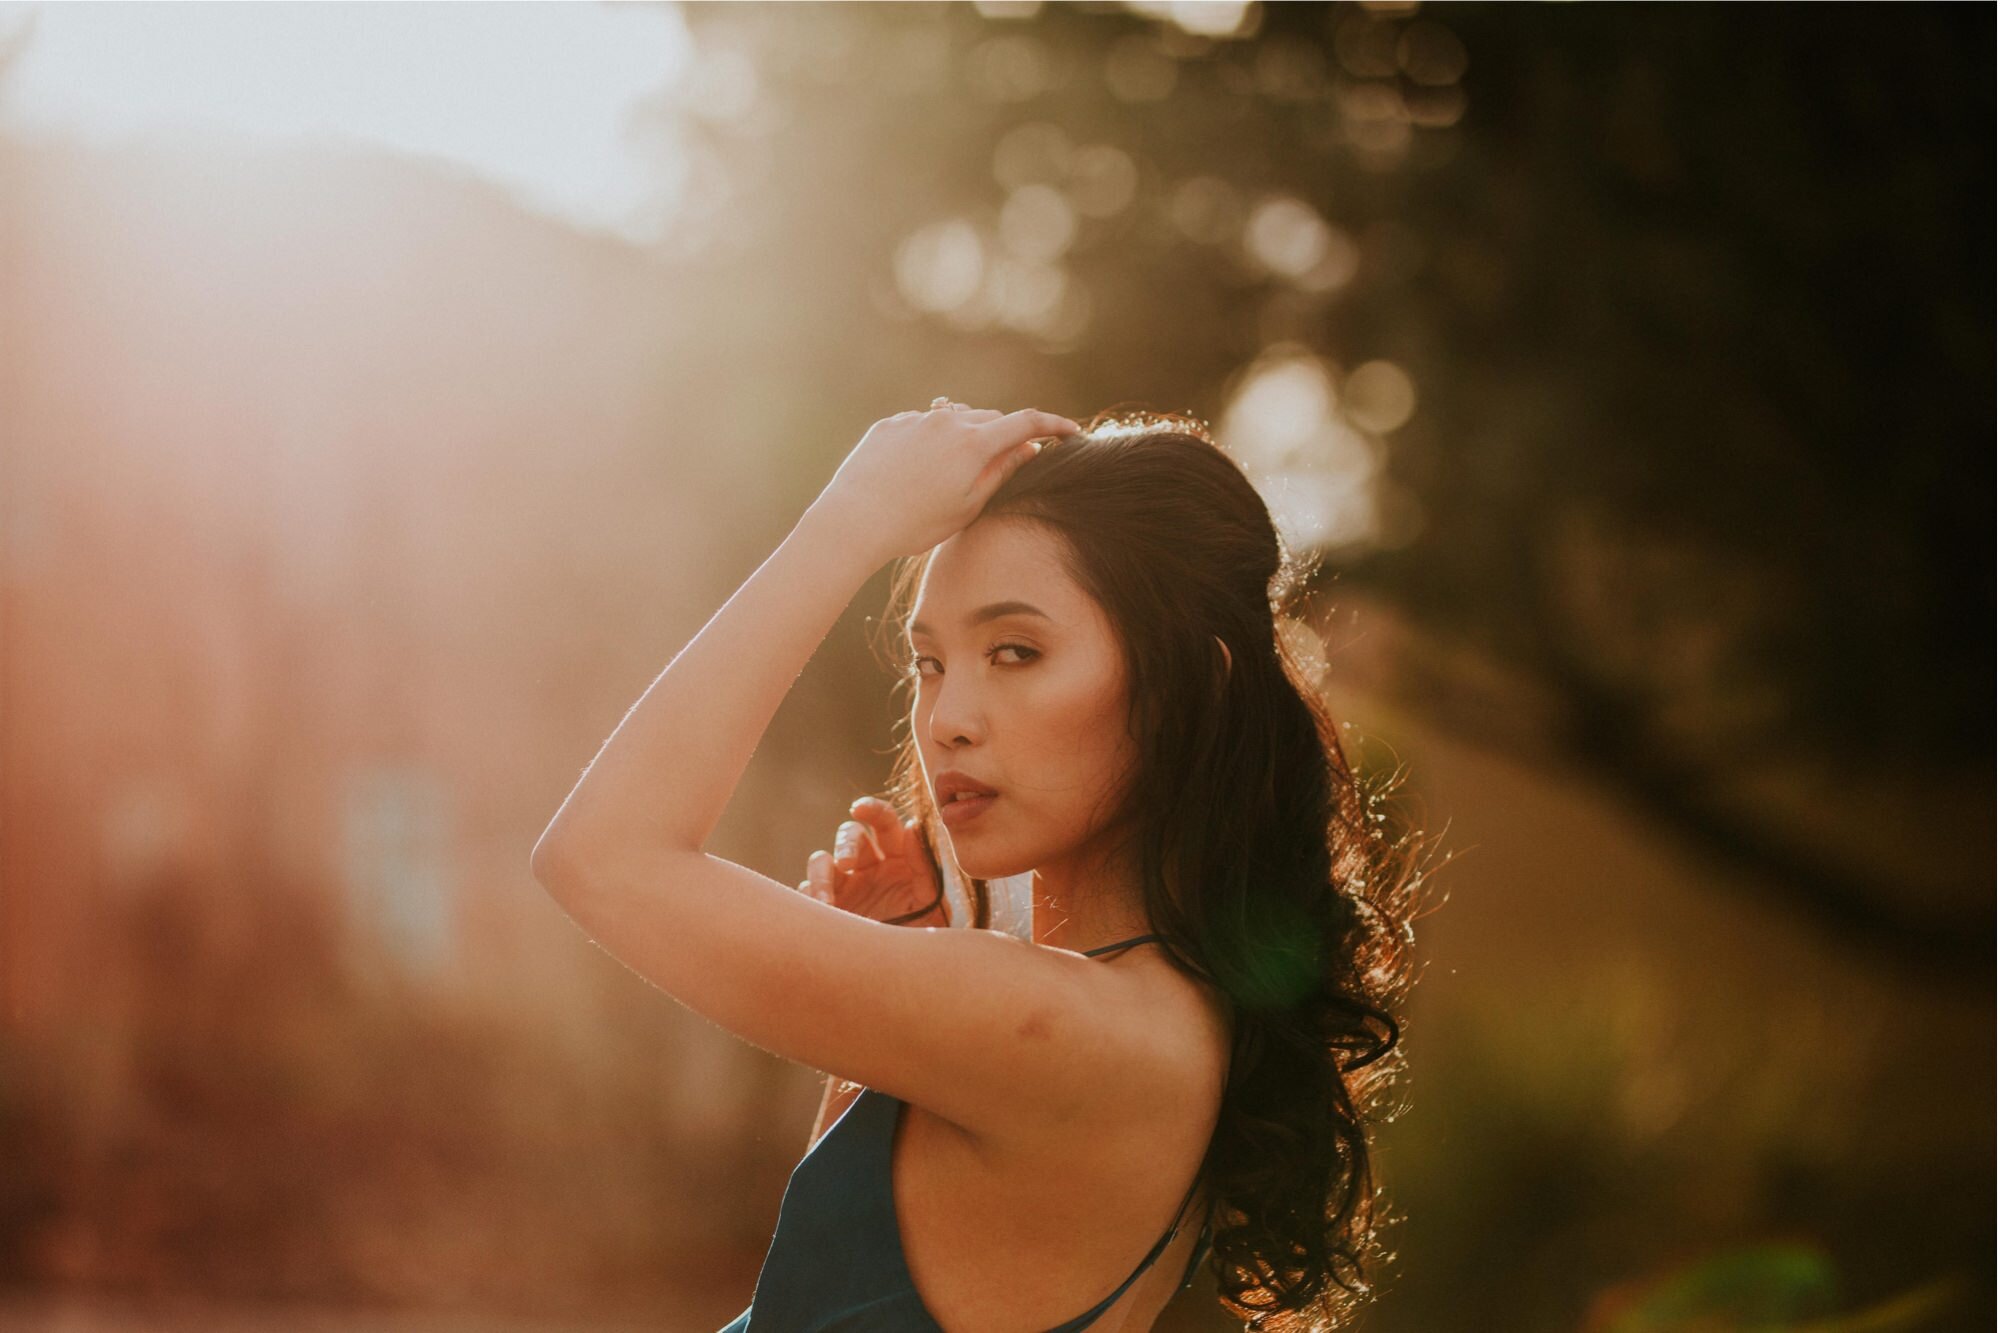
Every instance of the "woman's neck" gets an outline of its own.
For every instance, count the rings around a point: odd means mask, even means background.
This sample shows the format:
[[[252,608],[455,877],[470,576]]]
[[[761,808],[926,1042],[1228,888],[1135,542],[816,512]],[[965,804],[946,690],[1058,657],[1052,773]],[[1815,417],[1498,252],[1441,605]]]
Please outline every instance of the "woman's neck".
[[[1081,952],[1148,933],[1150,929],[1135,882],[1101,870],[1087,875],[1072,873],[1062,866],[1035,870],[1030,877],[1031,909],[1031,937],[1036,943]]]

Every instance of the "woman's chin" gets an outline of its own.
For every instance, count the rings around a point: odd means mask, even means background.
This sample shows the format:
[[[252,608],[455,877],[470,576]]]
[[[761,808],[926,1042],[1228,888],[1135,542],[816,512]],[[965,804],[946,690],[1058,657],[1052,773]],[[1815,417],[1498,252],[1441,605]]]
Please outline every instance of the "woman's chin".
[[[960,872],[969,878],[991,881],[1020,874],[1032,868],[1032,864],[994,849],[980,848],[978,837],[962,838],[954,836],[952,846],[954,860]]]

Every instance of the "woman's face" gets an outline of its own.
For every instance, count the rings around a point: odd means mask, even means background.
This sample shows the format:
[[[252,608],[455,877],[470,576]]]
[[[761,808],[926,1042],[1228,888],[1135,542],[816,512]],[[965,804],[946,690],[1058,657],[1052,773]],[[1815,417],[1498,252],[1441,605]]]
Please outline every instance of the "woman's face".
[[[922,578],[907,628],[914,683],[911,728],[934,801],[940,774],[957,769],[999,794],[971,819],[945,818],[957,863],[970,877],[995,878],[1022,873],[1073,854],[1102,830],[1128,779],[1135,752],[1126,730],[1126,673],[1118,642],[1104,612],[1062,566],[1060,537],[1033,520],[999,517],[978,520],[936,547]]]

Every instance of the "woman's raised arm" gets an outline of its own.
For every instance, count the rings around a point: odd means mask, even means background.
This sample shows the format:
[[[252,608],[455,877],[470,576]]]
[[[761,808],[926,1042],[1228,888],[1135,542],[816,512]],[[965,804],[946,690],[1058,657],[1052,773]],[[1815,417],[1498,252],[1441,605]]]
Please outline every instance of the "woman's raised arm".
[[[824,637],[863,583],[890,557],[864,534],[853,530],[821,499],[800,518],[789,534],[649,686],[607,739],[542,834],[530,859],[534,872],[545,884],[584,857],[595,863],[627,854],[701,850],[717,825],[772,717]]]
[[[601,748],[539,839],[530,864],[545,885],[582,859],[601,865],[630,853],[699,852],[711,835],[779,705],[858,588],[889,559],[927,549],[969,523],[1011,469],[1031,455],[1034,437],[1076,430],[1076,424],[1047,412],[935,411],[903,413],[875,423],[784,540],[652,683]]]
[[[977,1135],[1040,1133],[1053,1122],[1110,1124],[1132,1106],[1167,1105],[1187,1091],[1187,1062],[1155,1015],[1121,1002],[1114,973],[1073,952],[1036,946],[1000,932],[890,926],[852,913],[701,850],[782,697],[855,589],[884,559],[929,548],[972,521],[1009,471],[1032,455],[1035,438],[1075,429],[1066,419],[1039,412],[908,414],[877,423],[794,530],[668,667],[622,721],[539,840],[532,863],[539,881],[593,940],[640,975],[723,1028],[774,1054],[922,1106]]]

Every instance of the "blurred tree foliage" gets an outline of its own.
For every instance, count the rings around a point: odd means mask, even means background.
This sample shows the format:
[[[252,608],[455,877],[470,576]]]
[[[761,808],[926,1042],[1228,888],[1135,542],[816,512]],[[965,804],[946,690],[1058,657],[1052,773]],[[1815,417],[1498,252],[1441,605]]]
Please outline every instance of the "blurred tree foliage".
[[[1209,38],[1123,5],[688,6],[703,59],[684,106],[698,132],[682,257],[734,277],[746,305],[787,307],[760,353],[784,376],[831,356],[855,419],[935,393],[1078,412],[1123,402],[1220,415],[1246,364],[1274,342],[1300,343],[1340,368],[1387,360],[1419,390],[1414,416],[1383,428],[1387,475],[1414,497],[1423,521],[1406,542],[1328,551],[1320,577],[1392,602],[1424,641],[1383,672],[1382,688],[1460,737],[1593,780],[1754,891],[1868,955],[1972,982],[1991,977],[1988,497],[1993,431],[1991,7],[1520,6],[1256,5],[1245,36]],[[1088,312],[1052,326],[908,307],[896,285],[911,244],[962,245],[951,219],[1031,239],[1074,225],[1054,256]],[[1243,226],[1273,198],[1319,215],[1334,246],[1303,279],[1251,261]],[[1023,187],[1043,179],[1068,193],[1071,217],[1038,228]],[[1863,836],[1893,827],[1927,855],[1905,856]]]

